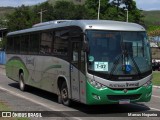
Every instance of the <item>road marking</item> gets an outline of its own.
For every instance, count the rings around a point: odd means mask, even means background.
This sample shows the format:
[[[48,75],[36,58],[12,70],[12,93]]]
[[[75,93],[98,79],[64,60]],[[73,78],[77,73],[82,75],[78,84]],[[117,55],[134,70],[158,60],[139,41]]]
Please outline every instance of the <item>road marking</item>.
[[[38,104],[42,106],[50,109],[50,110],[57,111],[61,111],[50,107],[47,105],[40,102],[39,103],[36,101],[32,99],[28,98],[26,98],[26,97],[22,95],[11,91],[7,89],[0,86],[0,90],[1,89],[8,92],[13,95],[18,96],[16,97],[21,97],[22,98],[30,101],[34,103]]]
[[[159,98],[160,98],[160,96],[151,95],[154,97]]]
[[[160,111],[160,109],[152,108],[150,106],[150,109],[158,111]]]
[[[20,94],[13,92],[8,89],[4,88],[1,86],[0,85],[0,89],[5,91],[11,94],[16,96],[27,100],[40,105],[49,109],[53,111],[65,111],[63,110],[59,110],[59,108],[53,108],[52,106],[52,108],[49,106],[45,104],[44,104],[41,102],[28,98],[25,98],[27,97]],[[68,116],[72,116],[70,114],[64,113],[62,114],[67,116],[64,118],[71,120],[69,119],[73,118],[75,120],[75,119],[78,120],[83,120],[81,118],[75,117],[70,117]],[[68,117],[69,117],[70,118],[66,118]],[[76,111],[76,110],[75,109],[75,111]]]
[[[49,109],[53,111],[62,111],[64,110],[59,110],[59,108],[52,108],[54,107],[51,108],[50,106],[38,101],[28,98],[25,98],[27,97],[20,94],[13,92],[8,89],[4,88],[1,86],[0,85],[0,89],[8,92],[9,93],[18,97],[20,97],[27,100],[40,105]],[[150,107],[146,107],[142,105],[132,103],[134,104],[132,105],[134,105],[146,108],[150,108],[151,110],[160,111],[160,109]],[[70,117],[77,120],[83,120],[81,118],[75,117]],[[154,97],[159,98],[160,98],[160,96],[151,95]],[[69,114],[65,113],[63,114],[69,116],[71,116]]]
[[[133,105],[134,105],[146,108],[150,108],[152,110],[160,111],[160,109],[154,108],[147,106],[149,107],[145,107],[145,106],[133,103]]]

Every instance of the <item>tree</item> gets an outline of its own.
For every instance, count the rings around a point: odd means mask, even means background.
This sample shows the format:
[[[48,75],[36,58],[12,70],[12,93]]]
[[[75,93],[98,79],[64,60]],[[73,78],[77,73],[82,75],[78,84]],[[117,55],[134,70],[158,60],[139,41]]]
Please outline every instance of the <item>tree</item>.
[[[6,15],[7,21],[7,25],[9,30],[10,29],[11,31],[15,30],[18,30],[31,27],[34,20],[33,16],[33,12],[29,9],[29,7],[22,5],[22,6],[15,9],[15,13],[14,11],[13,14],[8,14]]]
[[[4,36],[0,42],[0,50],[4,50],[5,49],[6,41],[6,36],[5,38]]]
[[[83,5],[75,5],[74,18],[76,20],[84,19],[88,19],[88,12],[85,6]]]
[[[1,18],[0,21],[0,28],[6,28],[7,26],[7,20],[3,18]]]
[[[97,19],[98,10],[99,0],[86,0],[85,5],[86,8],[88,12],[87,11],[88,17],[88,19]],[[109,0],[101,0],[100,13],[100,19],[106,19],[103,17],[107,15],[105,15],[106,13],[106,12],[109,8],[110,7]]]
[[[52,5],[47,2],[43,2],[45,3],[41,3],[40,5],[37,5],[32,8],[34,13],[35,21],[37,23],[41,22],[40,19],[40,13],[39,13],[41,10],[45,12],[41,13],[43,14],[42,22],[50,21],[54,19],[55,19],[54,13],[54,9]]]
[[[116,6],[117,12],[119,12],[119,8],[121,4],[122,0],[113,0],[111,3],[111,5]]]
[[[42,10],[46,10],[43,14],[43,22],[47,21],[56,20],[66,19],[70,20],[77,19],[75,20],[82,19],[97,19],[97,14],[98,10],[99,0],[86,0],[85,4],[83,5],[76,5],[72,2],[64,1],[56,1],[54,5],[55,6],[53,6],[47,2],[34,6],[30,7],[22,5],[21,7],[16,8],[14,12],[10,14],[8,14],[6,18],[7,18],[8,22],[7,23],[8,27],[11,31],[16,30],[18,30],[32,27],[32,25],[40,22],[40,16],[39,12]],[[129,11],[129,22],[143,23],[142,18],[141,12],[137,9],[136,4],[133,0],[111,0],[113,1],[107,0],[101,0],[100,15],[100,19],[107,20],[127,21],[126,20],[126,13],[125,9],[126,7]]]
[[[141,12],[136,6],[136,2],[132,0],[110,0],[112,1],[108,0],[101,0],[100,18],[101,19],[107,20],[111,20],[126,21],[127,14],[126,12],[126,8],[129,12],[127,13],[129,13],[128,18],[129,18],[129,22],[133,22],[141,24],[143,24],[143,15],[142,17]],[[86,0],[86,1],[85,5],[88,11],[88,15],[89,17],[87,18],[92,19],[96,19],[97,17],[98,5],[98,1],[100,0]]]
[[[75,13],[74,15],[75,8],[75,4],[74,6],[73,2],[61,1],[57,1],[54,6],[54,10],[53,13],[54,11],[53,15],[54,13],[54,18],[58,20],[59,19],[74,19],[74,17]]]

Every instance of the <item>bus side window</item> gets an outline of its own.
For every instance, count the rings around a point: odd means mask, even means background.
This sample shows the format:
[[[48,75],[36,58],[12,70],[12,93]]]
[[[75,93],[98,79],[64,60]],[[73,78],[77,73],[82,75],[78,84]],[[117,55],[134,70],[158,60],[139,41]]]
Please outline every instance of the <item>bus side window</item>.
[[[53,55],[58,56],[64,59],[68,59],[68,49],[69,37],[69,33],[68,29],[64,30],[66,29],[63,30],[55,31],[55,36],[53,46],[52,52],[53,50]]]
[[[40,54],[46,54],[47,55],[51,54],[51,49],[53,37],[53,35],[52,31],[47,31],[49,32],[42,32],[41,35],[40,50]]]
[[[40,34],[38,33],[33,33],[35,34],[30,34],[30,43],[29,50],[30,54],[39,54],[39,45],[40,47],[39,43],[40,39]]]
[[[7,53],[13,53],[14,47],[14,37],[9,37],[7,40]]]
[[[20,48],[20,53],[24,54],[28,54],[29,42],[29,38],[26,37],[28,36],[20,36],[20,43],[21,41],[20,45],[21,43]]]
[[[76,43],[74,43],[72,47],[73,47],[73,52],[72,61],[74,62],[78,62],[78,47]]]
[[[21,53],[20,52],[20,37],[18,35],[16,38],[15,36],[14,43],[14,52],[17,54]]]

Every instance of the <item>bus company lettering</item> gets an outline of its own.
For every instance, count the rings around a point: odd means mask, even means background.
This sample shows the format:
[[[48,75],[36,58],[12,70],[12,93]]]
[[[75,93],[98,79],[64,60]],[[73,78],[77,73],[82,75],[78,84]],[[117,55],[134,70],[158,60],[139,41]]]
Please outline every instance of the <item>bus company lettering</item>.
[[[124,84],[109,84],[109,87],[114,88],[125,88],[127,86]]]
[[[139,87],[139,82],[135,82],[137,83],[126,83],[126,87]]]
[[[120,88],[133,87],[139,87],[139,82],[134,82],[136,83],[122,83],[116,84],[118,83],[114,84],[109,84],[109,87],[114,88]]]
[[[26,58],[26,64],[30,64],[34,66],[34,58]]]

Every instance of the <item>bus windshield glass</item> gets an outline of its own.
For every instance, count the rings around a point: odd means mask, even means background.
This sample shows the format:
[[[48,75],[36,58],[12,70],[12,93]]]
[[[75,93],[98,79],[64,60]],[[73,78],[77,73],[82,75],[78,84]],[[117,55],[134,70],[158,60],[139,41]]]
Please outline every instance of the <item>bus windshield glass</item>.
[[[88,54],[87,52],[88,66],[88,70],[93,72],[97,72],[106,74],[119,75],[139,75],[140,73],[144,73],[151,70],[151,63],[150,48],[146,33],[145,31],[117,31],[110,31],[92,30],[88,30],[87,33],[87,39],[89,47]]]

